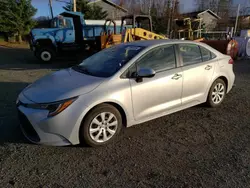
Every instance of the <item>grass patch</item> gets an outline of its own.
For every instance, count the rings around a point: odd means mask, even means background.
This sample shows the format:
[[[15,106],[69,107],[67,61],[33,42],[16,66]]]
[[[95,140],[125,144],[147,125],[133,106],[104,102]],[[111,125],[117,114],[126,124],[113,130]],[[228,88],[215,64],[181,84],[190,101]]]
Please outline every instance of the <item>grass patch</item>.
[[[0,42],[5,42],[5,38],[2,36],[0,36]]]
[[[0,46],[2,46],[12,48],[19,48],[28,49],[29,48],[29,44],[25,42],[21,43],[12,43],[0,40]]]

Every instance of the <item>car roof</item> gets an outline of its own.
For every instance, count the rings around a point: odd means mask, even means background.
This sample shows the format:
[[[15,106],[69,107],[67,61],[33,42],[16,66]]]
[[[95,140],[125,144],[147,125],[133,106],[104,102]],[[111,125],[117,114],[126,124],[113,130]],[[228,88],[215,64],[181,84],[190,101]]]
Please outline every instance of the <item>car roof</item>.
[[[155,40],[142,40],[129,43],[127,44],[138,46],[142,46],[146,47],[153,46],[161,44],[171,44],[176,43],[174,44],[181,43],[188,43],[197,44],[197,42],[191,41],[182,40],[174,39],[157,39]]]
[[[193,44],[197,45],[202,46],[208,49],[214,53],[218,56],[222,55],[222,53],[217,50],[206,44],[201,42],[197,42],[188,40],[170,39],[157,39],[155,40],[143,40],[127,43],[125,44],[130,45],[138,46],[147,47],[145,48],[150,47],[158,46],[166,44]]]

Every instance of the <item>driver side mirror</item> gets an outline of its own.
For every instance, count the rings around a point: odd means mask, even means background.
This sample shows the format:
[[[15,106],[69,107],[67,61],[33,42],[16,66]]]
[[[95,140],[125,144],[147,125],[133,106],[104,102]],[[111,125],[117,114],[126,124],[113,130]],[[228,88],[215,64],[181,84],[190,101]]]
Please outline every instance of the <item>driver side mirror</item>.
[[[139,72],[138,70],[136,74],[136,71],[133,75],[132,73],[132,77],[134,77],[137,83],[138,82],[142,82],[143,80],[143,78],[150,78],[154,77],[156,73],[153,69],[147,68],[141,68],[140,70],[139,68]]]
[[[142,78],[150,78],[154,77],[156,73],[153,69],[149,68],[141,68],[137,73],[137,77]]]

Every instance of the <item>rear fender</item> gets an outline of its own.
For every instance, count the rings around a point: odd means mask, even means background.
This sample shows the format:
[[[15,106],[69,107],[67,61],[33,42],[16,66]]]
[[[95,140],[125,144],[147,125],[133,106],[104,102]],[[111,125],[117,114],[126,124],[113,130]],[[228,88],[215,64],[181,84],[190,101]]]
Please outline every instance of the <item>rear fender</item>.
[[[230,88],[230,81],[229,76],[225,73],[223,73],[219,74],[215,73],[211,82],[210,87],[209,86],[206,92],[206,96],[208,96],[210,90],[214,82],[221,77],[225,77],[226,78],[228,83],[226,84],[228,84],[227,87],[227,94],[229,92]]]

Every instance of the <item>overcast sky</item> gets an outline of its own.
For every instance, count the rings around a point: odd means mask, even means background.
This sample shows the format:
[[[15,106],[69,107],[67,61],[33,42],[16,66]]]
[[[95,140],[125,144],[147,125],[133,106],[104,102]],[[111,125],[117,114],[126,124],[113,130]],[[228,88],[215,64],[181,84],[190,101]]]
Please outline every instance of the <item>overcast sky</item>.
[[[50,1],[48,0],[32,0],[32,3],[34,7],[38,9],[37,12],[36,17],[43,16],[50,16],[50,12],[48,2]],[[187,12],[191,11],[195,9],[195,5],[194,1],[196,0],[180,0],[180,8],[181,12]],[[54,15],[57,15],[63,11],[62,6],[66,4],[64,3],[58,2],[55,0],[53,0],[53,9]],[[250,8],[250,0],[234,0],[235,3],[239,3],[243,5],[241,6],[249,6]],[[71,0],[59,0],[68,2]]]

